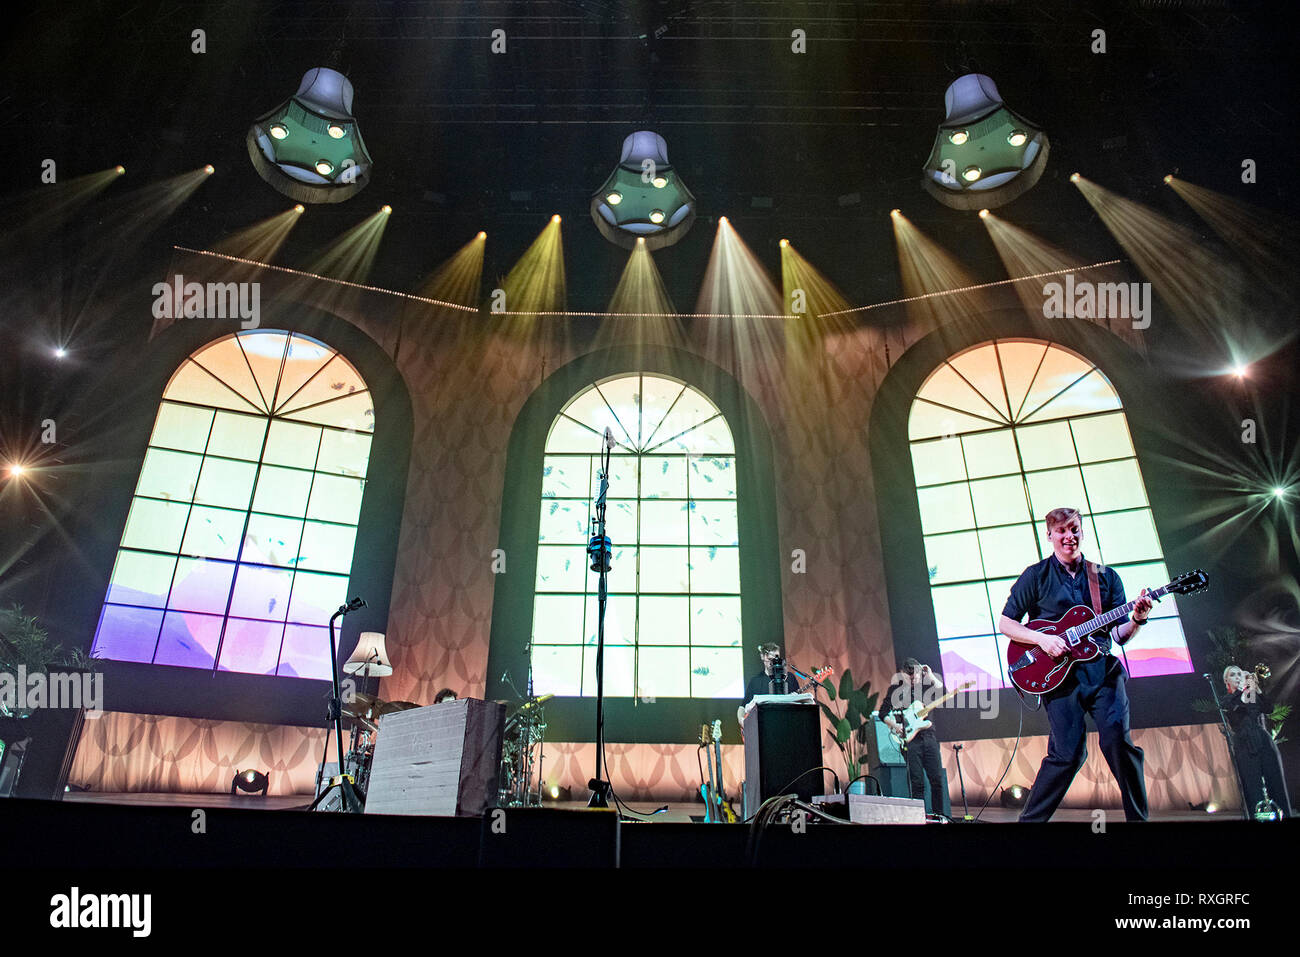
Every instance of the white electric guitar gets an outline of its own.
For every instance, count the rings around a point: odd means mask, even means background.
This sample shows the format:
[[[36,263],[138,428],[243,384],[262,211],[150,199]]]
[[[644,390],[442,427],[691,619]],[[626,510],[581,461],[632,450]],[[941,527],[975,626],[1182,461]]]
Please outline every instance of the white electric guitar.
[[[902,731],[890,730],[890,736],[895,746],[904,751],[907,746],[921,731],[933,727],[933,723],[926,718],[930,712],[975,683],[973,679],[957,687],[932,703],[923,707],[921,701],[915,701],[909,706],[893,713],[901,717]]]

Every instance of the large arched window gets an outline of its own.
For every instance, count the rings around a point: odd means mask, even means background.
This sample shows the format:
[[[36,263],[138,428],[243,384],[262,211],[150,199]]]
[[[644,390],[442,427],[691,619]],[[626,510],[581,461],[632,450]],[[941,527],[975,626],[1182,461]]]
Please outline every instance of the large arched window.
[[[330,673],[327,621],[346,596],[374,426],[373,403],[365,382],[346,359],[319,341],[283,331],[258,330],[234,334],[206,345],[184,361],[166,386],[135,492],[94,641],[94,654],[110,659],[269,675],[327,678]]]
[[[589,570],[584,546],[591,534],[602,436],[608,426],[618,442],[612,456],[607,522],[614,548],[606,622],[605,688],[608,696],[738,698],[743,693],[736,456],[731,430],[716,406],[697,390],[664,376],[635,373],[592,384],[572,398],[552,423],[545,448],[533,622],[532,663],[536,692],[569,696],[595,695],[597,575]]]
[[[1006,641],[995,628],[1011,584],[1023,569],[1051,552],[1041,527],[1044,515],[1057,506],[1077,507],[1083,514],[1085,556],[1116,568],[1131,599],[1142,588],[1163,585],[1169,578],[1122,405],[1115,390],[1095,365],[1064,347],[1041,341],[1010,339],[982,343],[950,357],[925,380],[910,407],[909,434],[935,618],[945,672],[985,676],[991,686],[1007,686],[1003,670]],[[1156,605],[1151,622],[1123,653],[1131,676],[1190,673],[1191,665],[1174,598]]]

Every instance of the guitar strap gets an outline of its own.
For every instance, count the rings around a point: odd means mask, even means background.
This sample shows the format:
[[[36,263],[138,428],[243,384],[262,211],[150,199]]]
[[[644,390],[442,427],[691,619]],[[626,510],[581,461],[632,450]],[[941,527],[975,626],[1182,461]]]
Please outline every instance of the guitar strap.
[[[1092,608],[1095,614],[1099,616],[1102,614],[1102,608],[1098,572],[1097,566],[1092,561],[1086,561],[1086,568],[1091,600]]]

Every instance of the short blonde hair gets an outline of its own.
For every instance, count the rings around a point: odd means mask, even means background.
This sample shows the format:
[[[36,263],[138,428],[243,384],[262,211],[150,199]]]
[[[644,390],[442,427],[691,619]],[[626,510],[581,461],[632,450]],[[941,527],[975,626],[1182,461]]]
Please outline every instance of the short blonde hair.
[[[1046,529],[1049,535],[1056,528],[1068,522],[1073,519],[1081,519],[1081,514],[1078,509],[1067,507],[1060,507],[1048,512],[1045,518]]]
[[[1228,681],[1228,676],[1233,670],[1238,671],[1245,675],[1245,670],[1235,664],[1230,664],[1224,669],[1223,676],[1224,686],[1231,690],[1231,686]]]

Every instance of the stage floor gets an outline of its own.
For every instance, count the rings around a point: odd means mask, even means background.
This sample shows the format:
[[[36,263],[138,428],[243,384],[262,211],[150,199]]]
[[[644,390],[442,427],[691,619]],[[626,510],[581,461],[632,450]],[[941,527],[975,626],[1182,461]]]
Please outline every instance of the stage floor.
[[[305,810],[312,800],[310,795],[257,796],[244,794],[200,793],[104,792],[86,792],[65,793],[64,802],[142,806],[202,808],[219,808],[262,811]],[[666,811],[640,816],[630,813],[624,823],[684,824],[703,823],[704,805],[694,802],[668,803]],[[1241,822],[1240,812],[1228,809],[1212,813],[1191,809],[1153,811],[1151,822],[1205,823]],[[972,817],[979,813],[979,823],[1015,823],[1019,810],[990,805],[981,812],[977,803],[969,808]],[[1093,824],[1092,809],[1061,808],[1054,817],[1052,823]],[[544,809],[576,811],[586,809],[586,802],[578,801],[546,802]],[[647,812],[659,806],[649,802],[638,802],[632,805],[633,810]],[[1122,808],[1106,809],[1109,820],[1123,822]],[[954,815],[960,815],[960,808],[954,808]]]

